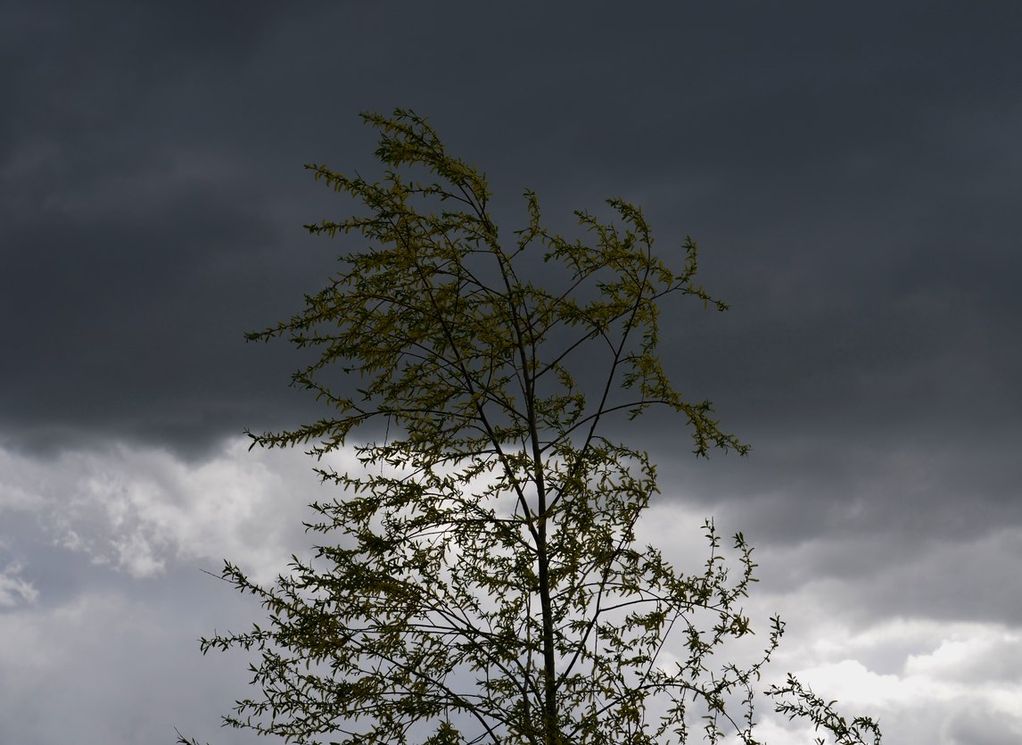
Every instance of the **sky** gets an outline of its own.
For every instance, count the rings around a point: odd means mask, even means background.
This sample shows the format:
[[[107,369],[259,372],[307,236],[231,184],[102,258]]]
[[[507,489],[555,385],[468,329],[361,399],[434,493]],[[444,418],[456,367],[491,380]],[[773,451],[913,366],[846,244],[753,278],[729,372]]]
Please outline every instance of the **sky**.
[[[335,271],[346,244],[305,235],[302,224],[344,215],[344,205],[302,169],[308,161],[373,175],[373,138],[357,113],[409,107],[428,117],[452,150],[487,172],[505,233],[523,222],[522,189],[535,189],[555,227],[571,230],[570,212],[618,195],[641,205],[665,250],[691,234],[701,245],[701,281],[733,306],[726,315],[673,311],[663,337],[664,362],[682,391],[714,401],[723,424],[753,446],[750,455],[696,461],[676,424],[652,419],[637,435],[660,465],[661,491],[643,533],[683,559],[704,516],[755,545],[761,579],[748,607],[762,629],[775,610],[789,621],[774,675],[790,669],[846,711],[873,715],[896,745],[1005,745],[1022,741],[1022,399],[1022,250],[1022,142],[1022,6],[1017,3],[518,2],[68,3],[0,0],[0,579],[0,742],[20,745],[174,743],[174,728],[215,745],[252,741],[217,725],[248,682],[244,655],[201,656],[197,637],[261,620],[259,608],[212,577],[226,557],[268,579],[311,540],[301,530],[306,504],[324,495],[302,453],[249,451],[243,434],[316,418],[318,404],[286,385],[299,360],[287,344],[251,345],[242,335],[288,316]],[[764,701],[762,731],[776,745],[812,741],[771,715]]]

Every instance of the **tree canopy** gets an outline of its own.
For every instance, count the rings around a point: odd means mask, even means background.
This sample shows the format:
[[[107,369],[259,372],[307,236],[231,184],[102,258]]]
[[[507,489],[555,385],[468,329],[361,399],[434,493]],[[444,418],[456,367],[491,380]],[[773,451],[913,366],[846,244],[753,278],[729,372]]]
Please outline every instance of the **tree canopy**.
[[[740,532],[727,549],[710,520],[704,525],[709,557],[691,574],[672,566],[659,548],[638,542],[636,527],[657,491],[656,467],[647,454],[610,436],[655,406],[680,415],[696,457],[718,450],[745,453],[748,447],[720,427],[709,402],[684,396],[669,380],[658,353],[660,309],[673,298],[688,297],[715,311],[727,308],[697,283],[697,246],[690,238],[664,258],[654,251],[651,230],[639,208],[621,199],[607,200],[607,217],[576,211],[581,238],[570,239],[545,228],[536,194],[525,192],[525,227],[503,236],[491,216],[489,187],[482,173],[450,154],[425,119],[402,109],[389,116],[363,115],[380,136],[376,154],[386,170],[378,182],[309,164],[313,177],[363,205],[360,215],[305,226],[314,234],[349,237],[342,270],[293,317],[249,337],[258,341],[283,337],[316,354],[292,379],[325,403],[325,418],[284,431],[252,434],[254,446],[308,448],[324,481],[338,485],[335,498],[314,503],[308,529],[320,537],[311,559],[296,558],[274,584],[262,587],[229,562],[222,575],[239,590],[259,596],[269,622],[202,640],[202,649],[249,649],[255,696],[239,701],[225,723],[294,742],[543,745],[632,745],[689,741],[693,727],[704,740],[755,743],[754,699],[763,666],[779,643],[784,624],[772,618],[757,656],[743,665],[723,658],[729,643],[754,633],[741,605],[755,579],[752,550]],[[804,718],[847,745],[880,733],[869,719],[845,720],[794,678],[770,691],[780,712]],[[335,471],[330,455],[345,447],[356,453],[362,467]]]

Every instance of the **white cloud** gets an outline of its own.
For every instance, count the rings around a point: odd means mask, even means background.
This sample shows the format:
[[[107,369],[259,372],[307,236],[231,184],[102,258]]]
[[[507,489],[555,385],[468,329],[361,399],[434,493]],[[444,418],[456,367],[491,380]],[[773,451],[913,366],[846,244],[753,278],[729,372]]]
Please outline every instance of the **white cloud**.
[[[46,500],[39,492],[38,485],[49,469],[43,463],[0,448],[0,514],[12,511],[31,511],[39,509]]]
[[[20,576],[24,566],[18,563],[13,563],[0,570],[0,608],[11,608],[19,605],[34,603],[38,597],[38,592],[32,583]]]
[[[897,592],[959,595],[971,584],[974,593],[992,564],[1008,564],[1018,545],[1018,534],[1001,529],[966,542],[928,545],[927,550],[879,575],[856,572],[818,574],[819,563],[839,566],[841,550],[853,555],[869,550],[861,544],[809,541],[793,546],[774,546],[755,554],[763,581],[753,587],[746,606],[762,636],[769,616],[777,611],[787,621],[787,631],[765,682],[780,682],[789,670],[827,700],[838,699],[837,710],[846,715],[868,714],[881,722],[886,741],[907,745],[998,745],[1022,742],[1022,626],[992,621],[944,620],[945,605],[933,603],[940,612],[936,617],[886,615]],[[706,556],[706,546],[697,529],[702,516],[667,501],[651,509],[640,529],[641,538],[667,548],[669,557],[680,565],[695,568]],[[777,717],[765,699],[760,701],[760,735],[772,745],[804,745],[814,741],[806,729]],[[717,525],[724,535],[744,527],[755,546],[755,526]],[[975,616],[976,607],[960,607],[962,618]],[[1009,579],[991,593],[993,598],[1011,584]],[[818,562],[822,551],[827,562]]]
[[[309,459],[300,452],[248,450],[247,441],[239,439],[229,442],[209,460],[196,464],[183,461],[162,450],[121,445],[102,451],[64,452],[55,463],[43,464],[27,456],[0,452],[5,467],[0,475],[0,508],[17,508],[37,515],[54,544],[86,555],[93,563],[108,565],[137,578],[152,577],[164,572],[171,561],[198,561],[215,569],[224,557],[238,563],[263,581],[281,570],[291,552],[305,547],[301,523],[307,516],[306,504],[323,496],[322,487],[311,472]]]
[[[887,741],[924,745],[959,745],[963,726],[980,715],[992,742],[1017,742],[1010,737],[1022,731],[1022,635],[1018,630],[991,623],[946,623],[922,619],[877,620],[858,630],[842,623],[794,624],[793,632],[785,641],[775,669],[789,669],[826,699],[838,699],[838,710],[846,714],[867,714],[881,721]],[[886,672],[876,670],[871,660],[884,667]]]

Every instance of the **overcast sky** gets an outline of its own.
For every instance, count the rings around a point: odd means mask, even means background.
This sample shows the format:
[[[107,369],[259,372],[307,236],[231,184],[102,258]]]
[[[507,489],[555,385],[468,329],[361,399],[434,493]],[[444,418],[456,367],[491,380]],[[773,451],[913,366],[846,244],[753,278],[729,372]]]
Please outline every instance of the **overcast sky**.
[[[227,557],[268,578],[305,545],[302,506],[321,495],[302,454],[248,452],[240,433],[302,422],[320,411],[286,384],[298,358],[288,345],[247,345],[241,334],[287,316],[332,273],[345,243],[307,237],[301,224],[343,215],[343,204],[301,169],[310,160],[372,175],[374,141],[357,112],[410,106],[429,118],[450,147],[489,175],[506,235],[523,220],[519,192],[532,187],[557,227],[570,227],[569,211],[618,195],[642,204],[663,248],[692,235],[702,246],[702,282],[733,305],[728,315],[677,312],[665,334],[664,355],[681,390],[714,401],[725,424],[754,447],[750,456],[691,460],[688,443],[653,422],[641,433],[661,464],[662,491],[646,533],[664,546],[681,546],[708,514],[727,532],[742,530],[757,550],[763,579],[750,606],[762,621],[777,610],[790,622],[777,673],[791,669],[847,710],[877,716],[895,745],[1005,745],[1022,741],[1022,344],[1022,5],[1016,2],[659,2],[368,2],[268,3],[0,2],[0,645],[0,743],[15,745],[127,745],[174,742],[174,726],[214,745],[251,742],[216,726],[248,680],[243,656],[200,657],[197,636],[261,619],[260,610],[205,574]],[[810,742],[768,717],[763,729],[775,745]]]

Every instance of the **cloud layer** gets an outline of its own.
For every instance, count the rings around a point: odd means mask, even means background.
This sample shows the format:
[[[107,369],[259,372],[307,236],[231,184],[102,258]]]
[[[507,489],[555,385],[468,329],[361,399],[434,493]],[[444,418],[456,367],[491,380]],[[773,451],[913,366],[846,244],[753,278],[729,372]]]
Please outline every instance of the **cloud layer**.
[[[169,741],[172,724],[229,745],[243,740],[214,730],[216,719],[245,688],[243,655],[199,657],[195,637],[226,626],[243,627],[262,618],[258,607],[198,570],[215,570],[226,556],[266,582],[283,569],[290,553],[308,550],[310,540],[300,529],[305,503],[325,494],[302,454],[253,451],[240,439],[229,442],[199,466],[162,450],[121,446],[100,451],[67,451],[57,468],[42,469],[32,457],[4,451],[0,494],[9,495],[4,515],[18,515],[22,529],[2,547],[8,562],[0,577],[0,627],[7,642],[0,656],[0,730],[9,740],[32,744],[57,742],[73,729],[84,742]],[[870,562],[840,562],[864,548],[821,540],[792,545],[769,543],[757,551],[762,582],[754,588],[747,610],[763,630],[767,617],[778,611],[789,624],[785,641],[765,683],[791,670],[828,698],[838,698],[842,711],[877,715],[891,741],[945,745],[1012,742],[1022,726],[1022,624],[1005,624],[978,612],[978,620],[953,620],[974,614],[953,596],[963,588],[989,582],[985,556],[1021,551],[1022,537],[1001,532],[960,544],[936,543],[913,564],[878,573]],[[661,498],[641,527],[641,538],[662,547],[679,565],[695,567],[705,559],[698,507]],[[763,732],[777,745],[805,742],[803,731],[769,713],[761,710]],[[722,531],[738,529],[726,509],[711,508]],[[942,608],[934,584],[942,584],[954,609]],[[340,454],[335,466],[354,466],[350,455]],[[55,707],[67,713],[65,719],[52,719]]]

